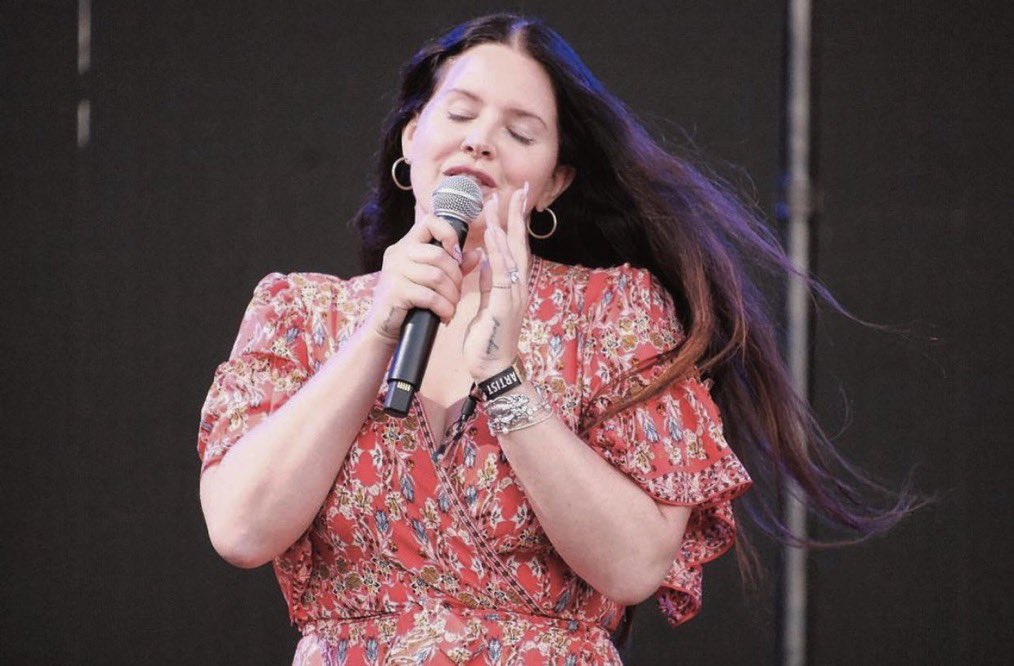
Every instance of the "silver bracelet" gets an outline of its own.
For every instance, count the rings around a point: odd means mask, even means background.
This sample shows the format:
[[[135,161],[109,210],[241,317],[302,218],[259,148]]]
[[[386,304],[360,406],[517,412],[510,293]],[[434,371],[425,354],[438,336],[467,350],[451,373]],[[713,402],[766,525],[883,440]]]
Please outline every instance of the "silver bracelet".
[[[527,395],[511,393],[500,396],[484,403],[490,432],[497,436],[535,425],[544,421],[554,415],[552,408],[542,394],[541,389],[537,389],[539,394],[537,399],[533,402]]]

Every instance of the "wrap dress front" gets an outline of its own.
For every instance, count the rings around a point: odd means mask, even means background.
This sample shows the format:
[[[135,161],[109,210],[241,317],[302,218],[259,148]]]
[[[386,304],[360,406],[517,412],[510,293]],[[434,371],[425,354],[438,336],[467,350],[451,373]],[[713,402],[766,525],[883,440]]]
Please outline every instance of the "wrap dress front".
[[[294,664],[620,664],[610,637],[625,609],[580,579],[558,555],[544,533],[479,406],[460,440],[439,454],[444,435],[432,432],[417,397],[407,418],[391,418],[381,410],[385,387],[379,387],[376,402],[336,475],[333,486],[309,529],[273,564],[292,622],[302,634]],[[528,379],[542,389],[562,421],[658,502],[693,507],[681,548],[656,596],[663,613],[674,626],[692,617],[700,609],[702,565],[727,551],[736,534],[730,502],[750,486],[749,476],[724,439],[719,413],[704,381],[694,375],[676,383],[666,391],[585,429],[615,401],[644,387],[664,369],[665,361],[649,362],[679,343],[683,336],[671,298],[649,272],[626,265],[601,269],[563,265],[533,256],[529,281],[529,306],[518,349]],[[346,280],[324,274],[273,274],[262,279],[244,316],[229,360],[218,367],[202,412],[197,446],[203,469],[218,462],[245,433],[287,401],[355,331],[368,313],[377,273]]]

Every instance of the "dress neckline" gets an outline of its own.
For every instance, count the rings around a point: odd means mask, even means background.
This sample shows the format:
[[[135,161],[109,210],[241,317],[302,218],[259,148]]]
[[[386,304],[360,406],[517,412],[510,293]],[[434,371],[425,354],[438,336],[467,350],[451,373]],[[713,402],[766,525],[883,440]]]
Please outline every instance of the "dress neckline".
[[[424,430],[427,439],[435,448],[431,453],[435,454],[438,450],[443,449],[446,432],[438,433],[434,431],[428,414],[427,414],[420,395],[417,391],[412,398],[412,403],[419,416],[420,427]],[[543,259],[533,254],[530,262],[528,274],[529,296],[525,317],[522,323],[522,332],[526,325],[526,322],[534,318],[537,299],[531,298],[531,294],[537,290],[538,284],[543,273]],[[456,415],[453,420],[449,421],[445,418],[449,429],[460,417],[465,395],[459,400],[449,406],[447,411],[449,412],[457,405]],[[480,410],[476,410],[471,418],[475,419],[480,418]],[[465,439],[468,428],[466,427],[460,438]],[[442,457],[447,457],[446,450]],[[519,350],[518,357],[522,356]]]

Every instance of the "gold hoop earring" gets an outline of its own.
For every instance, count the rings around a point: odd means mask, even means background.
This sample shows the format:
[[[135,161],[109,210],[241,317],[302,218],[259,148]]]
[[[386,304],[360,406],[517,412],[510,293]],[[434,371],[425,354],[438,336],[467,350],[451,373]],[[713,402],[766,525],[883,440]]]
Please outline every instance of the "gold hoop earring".
[[[527,223],[527,228],[528,232],[533,238],[540,239],[544,239],[548,238],[554,234],[557,228],[557,216],[548,206],[544,211],[549,213],[552,219],[552,227],[546,234],[539,234],[534,232],[531,226],[532,216],[529,216]]]
[[[394,183],[400,190],[407,191],[411,191],[412,189],[411,185],[407,186],[403,185],[397,178],[396,171],[399,163],[404,162],[406,166],[410,166],[406,158],[403,156],[395,160],[391,168],[391,176]]]

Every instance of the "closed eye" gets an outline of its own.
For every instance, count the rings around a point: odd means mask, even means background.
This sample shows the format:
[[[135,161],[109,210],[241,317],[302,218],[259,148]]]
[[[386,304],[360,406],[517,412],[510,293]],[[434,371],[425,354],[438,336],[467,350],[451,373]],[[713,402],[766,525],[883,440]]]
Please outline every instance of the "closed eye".
[[[524,145],[530,145],[534,143],[534,139],[526,137],[512,130],[508,129],[508,133],[515,139]],[[455,122],[462,122],[474,119],[474,117],[452,113],[448,113],[448,118]]]
[[[508,130],[512,137],[513,137],[523,144],[526,145],[530,145],[535,142],[533,139],[523,136],[517,133],[512,130]]]

